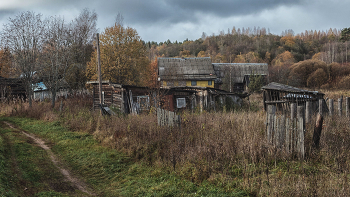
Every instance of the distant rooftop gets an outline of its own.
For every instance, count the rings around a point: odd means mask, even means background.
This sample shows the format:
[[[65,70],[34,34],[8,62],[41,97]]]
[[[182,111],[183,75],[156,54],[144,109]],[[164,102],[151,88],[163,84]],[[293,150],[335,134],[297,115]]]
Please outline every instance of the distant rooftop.
[[[201,58],[158,58],[158,68],[160,80],[212,80],[216,79],[216,75],[212,65],[210,57],[203,57]]]

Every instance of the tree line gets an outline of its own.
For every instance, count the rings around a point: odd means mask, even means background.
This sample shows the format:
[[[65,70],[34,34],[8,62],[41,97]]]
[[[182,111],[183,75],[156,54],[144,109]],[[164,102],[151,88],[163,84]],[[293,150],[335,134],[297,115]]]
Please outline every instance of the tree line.
[[[269,80],[302,87],[334,87],[347,88],[350,81],[350,71],[348,63],[348,44],[350,37],[350,28],[345,28],[341,30],[333,29],[326,31],[319,31],[311,30],[295,35],[292,29],[286,30],[280,35],[271,34],[267,28],[237,28],[209,36],[203,32],[201,38],[194,40],[187,39],[182,42],[173,42],[169,40],[160,43],[143,41],[134,28],[123,26],[123,17],[118,15],[114,24],[106,28],[100,35],[100,44],[102,71],[102,79],[117,83],[144,86],[157,86],[157,57],[211,57],[213,63],[259,63],[263,62],[269,64]],[[58,89],[65,83],[71,91],[85,88],[86,80],[97,80],[96,71],[97,52],[96,54],[95,43],[97,13],[84,8],[78,16],[71,21],[67,22],[60,16],[53,16],[45,18],[40,14],[28,11],[20,13],[13,18],[9,18],[9,22],[5,24],[1,33],[0,68],[0,75],[4,77],[17,77],[22,79],[30,102],[34,84],[39,80],[43,81],[54,97]],[[51,105],[55,104],[54,98]]]
[[[347,84],[347,79],[350,83],[349,68],[349,50],[350,28],[338,29],[330,29],[326,31],[307,30],[296,35],[293,30],[289,29],[284,31],[279,35],[271,34],[269,30],[265,28],[256,27],[252,28],[238,28],[234,27],[226,32],[222,31],[217,35],[208,35],[203,33],[201,37],[193,41],[187,39],[182,42],[168,40],[160,43],[152,42],[145,43],[148,53],[149,59],[160,56],[173,57],[211,57],[213,63],[269,63],[269,81],[273,81],[301,87],[307,87],[314,88],[318,87],[331,88],[350,88]],[[295,70],[302,67],[308,71],[300,73]],[[302,76],[303,80],[294,80],[302,75],[307,75]],[[320,66],[317,65],[322,65],[319,71]]]
[[[96,61],[97,55],[95,49],[97,13],[84,8],[78,16],[71,21],[67,22],[60,16],[53,16],[45,18],[40,14],[28,11],[20,13],[13,18],[9,18],[9,22],[5,24],[1,36],[0,65],[0,73],[2,77],[20,78],[25,88],[30,107],[32,104],[32,97],[35,84],[41,80],[52,94],[52,106],[54,106],[57,91],[62,87],[68,88],[71,91],[85,88],[86,81],[91,80],[96,80]],[[151,65],[146,55],[146,47],[134,28],[124,27],[122,18],[119,14],[114,25],[106,28],[104,32],[100,34],[100,43],[102,70],[102,76],[103,80],[109,80],[112,82],[133,85],[141,85],[147,82],[151,74],[149,69]]]

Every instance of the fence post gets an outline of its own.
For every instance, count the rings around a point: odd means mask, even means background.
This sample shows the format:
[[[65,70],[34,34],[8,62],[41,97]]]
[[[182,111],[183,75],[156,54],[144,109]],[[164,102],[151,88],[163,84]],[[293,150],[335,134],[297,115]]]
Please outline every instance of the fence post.
[[[292,119],[296,118],[297,112],[297,103],[291,103],[291,119],[294,120]]]
[[[311,109],[312,103],[311,101],[307,101],[306,104],[305,117],[305,121],[306,123],[310,123],[312,114]]]
[[[338,99],[338,111],[340,118],[342,115],[342,99],[343,101],[342,97]]]
[[[304,145],[304,122],[303,118],[299,117],[298,120],[298,146],[297,150],[299,153],[302,160],[304,159],[305,152]]]
[[[329,99],[329,115],[332,116],[333,116],[334,112],[334,100],[333,99]]]
[[[349,110],[350,105],[349,107],[350,104],[350,97],[346,97],[346,117],[349,117],[349,112],[350,114]]]
[[[284,128],[286,128],[285,132],[286,130],[285,135],[285,144],[286,152],[289,153],[290,151],[290,143],[291,145],[290,140],[290,121],[287,117],[286,122],[286,127]]]
[[[322,116],[323,114],[323,99],[319,99],[319,112]]]
[[[174,112],[168,111],[168,126],[171,126],[171,128],[174,124]]]
[[[297,109],[297,117],[298,119],[301,118],[303,119],[303,123],[304,125],[303,126],[305,127],[305,120],[304,122],[305,118],[305,113],[304,106],[298,106]]]
[[[272,139],[274,123],[274,118],[276,110],[276,106],[272,105],[268,105],[267,118],[268,118],[267,123],[268,124],[267,127],[267,139],[269,143],[272,143]]]
[[[286,119],[285,115],[282,115],[279,124],[280,122],[279,131],[280,129],[279,140],[279,146],[281,147],[285,144],[286,132]]]

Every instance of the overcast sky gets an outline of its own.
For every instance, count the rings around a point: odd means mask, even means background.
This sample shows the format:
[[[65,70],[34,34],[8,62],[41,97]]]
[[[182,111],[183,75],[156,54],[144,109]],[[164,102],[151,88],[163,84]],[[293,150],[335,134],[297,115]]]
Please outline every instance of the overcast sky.
[[[82,9],[87,8],[95,11],[98,15],[98,20],[97,25],[99,32],[103,32],[106,27],[112,26],[118,13],[122,14],[124,18],[124,25],[131,27],[136,29],[142,39],[146,41],[152,41],[163,42],[169,39],[172,41],[182,41],[186,39],[193,40],[200,38],[204,31],[207,35],[217,34],[221,31],[226,32],[234,26],[237,28],[259,27],[269,29],[271,33],[279,35],[285,30],[291,29],[297,34],[309,30],[329,30],[329,28],[334,28],[341,29],[350,26],[349,20],[350,18],[350,0],[0,0],[0,31],[5,23],[8,23],[8,17],[15,17],[20,11],[32,11],[43,14],[45,16],[64,16],[65,20],[71,20],[79,14]]]

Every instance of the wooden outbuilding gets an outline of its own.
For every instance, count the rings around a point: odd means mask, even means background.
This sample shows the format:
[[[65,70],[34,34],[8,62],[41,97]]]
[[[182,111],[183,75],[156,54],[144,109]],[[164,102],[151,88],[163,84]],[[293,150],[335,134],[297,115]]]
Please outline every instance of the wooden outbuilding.
[[[181,87],[162,87],[159,92],[165,96],[160,96],[162,102],[161,104],[163,108],[172,111],[190,110],[192,111],[196,109],[200,111],[206,110],[207,111],[214,111],[218,110],[218,106],[224,106],[226,102],[226,99],[230,99],[235,105],[240,106],[242,102],[242,99],[248,96],[248,94],[232,93],[223,90],[207,87],[192,87],[185,86]]]
[[[19,78],[5,78],[0,76],[0,97],[2,100],[6,98],[21,98],[26,99],[26,92],[23,84],[21,79]]]
[[[267,85],[262,87],[263,95],[264,109],[267,110],[267,105],[276,105],[277,109],[282,112],[290,112],[290,107],[291,103],[295,103],[299,106],[303,105],[305,106],[307,101],[313,102],[312,103],[313,112],[317,110],[319,105],[319,100],[322,99],[324,100],[324,94],[320,92],[316,91],[310,91],[282,84],[274,82],[272,82]],[[328,109],[326,105],[323,105],[324,108],[323,111],[328,113]]]
[[[241,92],[246,91],[248,86],[250,82],[251,75],[262,76],[267,82],[268,72],[268,63],[212,63],[217,78],[215,81],[215,88],[228,90],[230,92]],[[263,84],[264,85],[267,83]]]
[[[142,87],[130,85],[125,85],[113,83],[109,81],[102,81],[102,102],[103,106],[105,106],[116,109],[120,112],[129,114],[130,113],[135,114],[144,112],[149,110],[150,106],[155,104],[155,97],[156,93],[153,89],[146,87]],[[86,84],[91,84],[93,91],[93,109],[100,109],[99,92],[98,81],[91,81]]]

